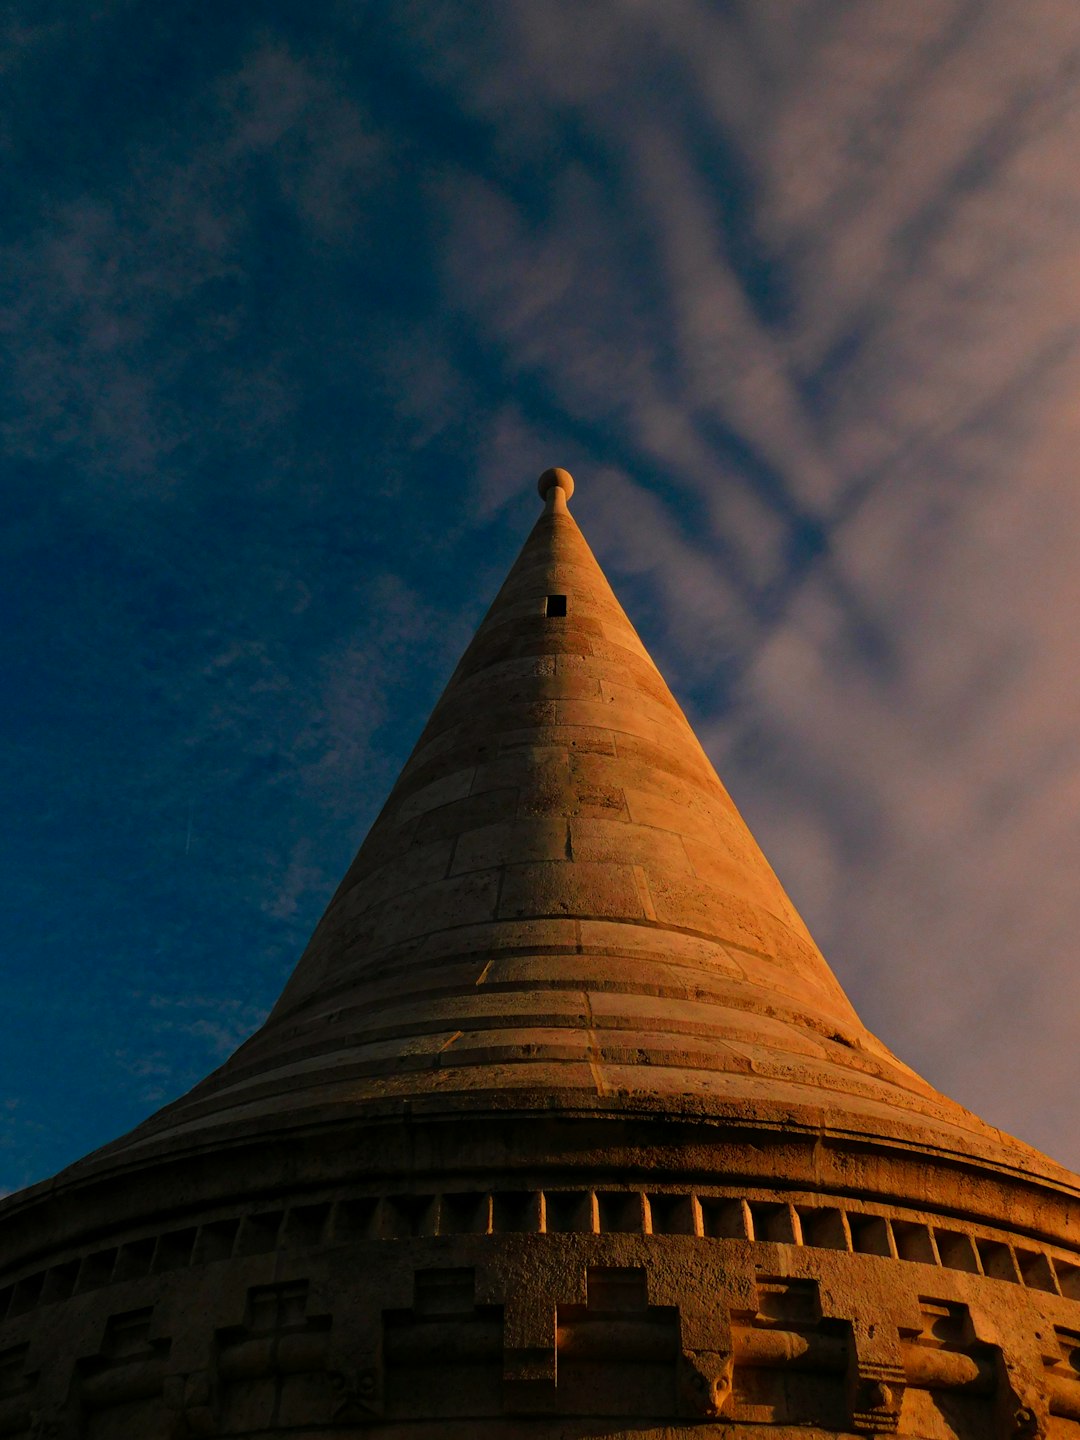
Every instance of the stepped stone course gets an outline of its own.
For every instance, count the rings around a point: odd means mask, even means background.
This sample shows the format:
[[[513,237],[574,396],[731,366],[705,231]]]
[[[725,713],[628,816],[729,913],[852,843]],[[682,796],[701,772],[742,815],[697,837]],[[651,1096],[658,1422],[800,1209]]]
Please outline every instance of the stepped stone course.
[[[130,1133],[49,1181],[0,1203],[0,1436],[265,1436],[718,1437],[1080,1440],[1080,1180],[938,1093],[864,1028],[728,795],[569,514],[570,476],[550,469],[539,481],[545,508],[265,1025],[206,1081]]]

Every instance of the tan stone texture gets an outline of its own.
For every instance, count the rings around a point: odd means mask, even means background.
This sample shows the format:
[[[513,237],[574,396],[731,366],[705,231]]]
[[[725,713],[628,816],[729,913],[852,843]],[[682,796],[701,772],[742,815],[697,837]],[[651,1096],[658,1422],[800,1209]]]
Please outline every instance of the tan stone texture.
[[[541,477],[545,508],[264,1028],[190,1094],[52,1181],[0,1203],[0,1436],[524,1436],[747,1437],[1080,1438],[1080,1181],[936,1092],[865,1030],[726,792],[566,509],[570,479],[557,469]]]

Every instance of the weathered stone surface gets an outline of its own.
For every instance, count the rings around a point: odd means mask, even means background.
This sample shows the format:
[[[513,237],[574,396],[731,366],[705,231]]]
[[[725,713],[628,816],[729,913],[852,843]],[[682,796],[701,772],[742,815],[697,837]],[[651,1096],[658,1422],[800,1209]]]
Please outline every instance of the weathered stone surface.
[[[936,1092],[865,1030],[731,801],[566,510],[570,479],[556,469],[541,478],[547,505],[266,1025],[211,1077],[131,1133],[45,1184],[0,1203],[0,1436],[243,1436],[554,1437],[904,1437],[908,1440],[1080,1440],[1080,1181]]]

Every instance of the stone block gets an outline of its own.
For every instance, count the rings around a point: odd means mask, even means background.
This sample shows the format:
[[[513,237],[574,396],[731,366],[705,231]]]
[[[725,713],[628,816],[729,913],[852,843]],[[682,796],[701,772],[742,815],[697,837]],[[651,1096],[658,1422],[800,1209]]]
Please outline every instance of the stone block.
[[[513,919],[529,915],[546,916],[575,915],[595,917],[614,916],[645,917],[632,866],[584,862],[570,862],[560,861],[506,866],[499,902],[499,916]]]
[[[474,924],[494,917],[499,887],[499,871],[491,870],[455,876],[437,883],[420,886],[400,896],[395,896],[373,910],[375,944],[388,944],[435,930],[458,925]]]
[[[394,817],[397,824],[403,824],[414,818],[468,796],[473,786],[475,770],[470,767],[447,774],[400,799]]]
[[[452,873],[457,874],[472,870],[501,866],[512,860],[523,861],[564,860],[568,858],[568,825],[561,817],[534,816],[523,820],[507,821],[466,831],[458,838],[453,858]]]
[[[608,819],[602,816],[575,816],[569,823],[570,857],[576,861],[638,864],[660,873],[693,874],[681,837],[668,835],[649,827],[634,825],[624,818]]]

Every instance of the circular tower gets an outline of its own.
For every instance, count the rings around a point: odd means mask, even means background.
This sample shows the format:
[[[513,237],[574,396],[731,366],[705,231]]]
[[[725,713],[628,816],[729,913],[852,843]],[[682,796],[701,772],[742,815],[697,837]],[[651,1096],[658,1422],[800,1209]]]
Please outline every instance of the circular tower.
[[[539,481],[545,507],[266,1024],[205,1082],[118,1141],[0,1205],[0,1437],[172,1440],[188,1437],[551,1440],[825,1440],[894,1436],[919,1440],[1080,1440],[1080,1180],[937,1093],[864,1028],[716,775],[568,512],[571,476],[554,468]]]

